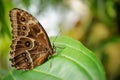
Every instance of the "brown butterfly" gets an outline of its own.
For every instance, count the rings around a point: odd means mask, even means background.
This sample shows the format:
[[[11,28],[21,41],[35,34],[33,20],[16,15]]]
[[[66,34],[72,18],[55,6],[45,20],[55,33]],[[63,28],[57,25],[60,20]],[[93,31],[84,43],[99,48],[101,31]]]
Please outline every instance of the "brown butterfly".
[[[12,41],[10,55],[11,55],[10,60],[12,64],[11,65],[17,69],[24,70],[28,70],[32,69],[37,66],[43,63],[48,57],[49,56],[53,54],[54,53],[53,48],[51,45],[50,41],[46,32],[42,26],[32,15],[25,11],[17,8],[15,8],[10,11],[10,18],[12,25]]]

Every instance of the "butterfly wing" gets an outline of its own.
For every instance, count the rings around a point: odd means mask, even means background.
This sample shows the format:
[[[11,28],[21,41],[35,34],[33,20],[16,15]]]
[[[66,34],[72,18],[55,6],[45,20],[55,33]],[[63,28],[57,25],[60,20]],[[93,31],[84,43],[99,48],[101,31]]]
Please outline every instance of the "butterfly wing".
[[[36,66],[37,66],[41,64],[45,61],[48,56],[53,54],[53,50],[49,40],[48,36],[43,28],[40,24],[32,15],[25,11],[17,8],[15,8],[10,11],[10,19],[12,23],[12,35],[13,35],[10,54],[11,54],[10,61],[12,62],[12,66],[16,67],[17,69],[28,70],[34,68]]]

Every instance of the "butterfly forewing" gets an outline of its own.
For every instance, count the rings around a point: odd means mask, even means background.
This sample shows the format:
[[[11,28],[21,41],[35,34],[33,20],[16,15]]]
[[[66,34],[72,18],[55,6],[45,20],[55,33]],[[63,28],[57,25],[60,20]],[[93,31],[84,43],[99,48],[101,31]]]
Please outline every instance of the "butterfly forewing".
[[[15,8],[10,11],[10,18],[12,25],[12,41],[10,54],[11,54],[10,60],[12,64],[12,66],[16,67],[18,69],[24,70],[28,70],[33,68],[41,64],[46,60],[48,56],[53,54],[53,49],[50,43],[48,36],[45,31],[41,25],[32,15],[25,11],[17,8]]]

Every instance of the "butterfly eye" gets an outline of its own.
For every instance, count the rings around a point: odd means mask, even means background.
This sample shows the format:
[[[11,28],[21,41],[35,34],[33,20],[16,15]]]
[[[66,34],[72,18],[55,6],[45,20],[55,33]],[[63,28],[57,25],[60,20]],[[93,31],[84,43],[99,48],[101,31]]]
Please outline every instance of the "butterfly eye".
[[[28,62],[28,59],[24,59],[25,62]]]
[[[29,47],[30,46],[30,42],[28,41],[26,41],[25,44],[26,47]]]
[[[27,55],[25,53],[21,53],[23,54],[21,55],[25,57]]]
[[[30,66],[30,63],[26,64],[29,66]]]
[[[25,20],[25,18],[24,17],[19,18],[22,19],[20,20],[24,22]]]
[[[21,29],[26,30],[26,27],[24,26],[21,27],[23,28]]]

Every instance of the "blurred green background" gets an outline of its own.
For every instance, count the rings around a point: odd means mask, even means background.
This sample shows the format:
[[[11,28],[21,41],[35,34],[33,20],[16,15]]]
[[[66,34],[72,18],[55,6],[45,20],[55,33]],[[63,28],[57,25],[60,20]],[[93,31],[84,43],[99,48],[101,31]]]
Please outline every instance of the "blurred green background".
[[[107,80],[120,80],[120,59],[119,61],[120,55],[120,0],[0,0],[0,79],[2,79],[7,73],[11,68],[9,60],[9,55],[11,40],[11,24],[9,18],[9,12],[11,9],[16,7],[27,11],[37,18],[38,20],[43,26],[47,32],[49,36],[56,36],[56,34],[60,34],[69,36],[80,41],[81,42],[88,48],[93,51],[96,55],[101,61],[104,67],[106,74]]]

